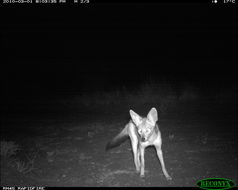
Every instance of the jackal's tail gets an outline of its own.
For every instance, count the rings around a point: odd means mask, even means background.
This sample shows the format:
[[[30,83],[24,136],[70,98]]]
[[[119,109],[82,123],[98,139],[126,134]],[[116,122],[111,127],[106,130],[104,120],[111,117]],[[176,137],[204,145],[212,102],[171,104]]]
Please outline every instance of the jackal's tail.
[[[118,146],[126,140],[127,140],[128,136],[129,137],[128,135],[127,124],[126,127],[115,137],[109,142],[107,144],[105,150],[108,151],[108,150]]]

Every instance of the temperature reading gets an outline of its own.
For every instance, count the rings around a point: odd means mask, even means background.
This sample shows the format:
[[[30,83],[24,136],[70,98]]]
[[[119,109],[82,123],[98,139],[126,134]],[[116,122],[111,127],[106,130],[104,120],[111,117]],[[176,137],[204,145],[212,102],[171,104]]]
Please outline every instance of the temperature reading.
[[[224,0],[224,3],[235,3],[235,0]]]

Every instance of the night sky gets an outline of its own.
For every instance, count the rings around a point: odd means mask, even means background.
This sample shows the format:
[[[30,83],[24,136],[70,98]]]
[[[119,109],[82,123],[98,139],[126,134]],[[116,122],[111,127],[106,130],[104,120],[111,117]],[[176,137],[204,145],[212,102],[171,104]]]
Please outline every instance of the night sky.
[[[91,84],[95,90],[116,89],[123,85],[130,86],[143,82],[149,78],[156,80],[189,81],[195,84],[214,85],[222,83],[229,85],[234,83],[236,54],[234,48],[237,43],[237,15],[232,5],[196,4],[164,4],[160,3],[136,4],[102,4],[98,3],[76,6],[59,6],[55,5],[29,6],[9,6],[5,9],[12,13],[4,17],[2,25],[1,36],[3,57],[2,61],[4,65],[2,71],[3,89],[5,96],[29,96],[50,94],[57,95],[74,93],[82,91],[86,86],[89,90]]]

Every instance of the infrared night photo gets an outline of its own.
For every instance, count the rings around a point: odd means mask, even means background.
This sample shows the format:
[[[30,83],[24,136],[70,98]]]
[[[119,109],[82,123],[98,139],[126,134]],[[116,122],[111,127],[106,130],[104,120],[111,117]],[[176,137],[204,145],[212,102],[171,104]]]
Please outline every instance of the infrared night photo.
[[[4,1],[2,8],[5,12],[1,22],[1,129],[0,133],[1,163],[1,187],[29,186],[34,187],[182,187],[221,188],[221,183],[238,185],[238,166],[237,135],[238,130],[237,107],[237,95],[238,91],[236,79],[237,71],[235,65],[237,61],[237,15],[235,1],[212,1],[192,3],[180,2],[120,2],[73,1],[69,3],[58,0],[51,3],[42,3],[43,1],[28,1],[20,4]]]

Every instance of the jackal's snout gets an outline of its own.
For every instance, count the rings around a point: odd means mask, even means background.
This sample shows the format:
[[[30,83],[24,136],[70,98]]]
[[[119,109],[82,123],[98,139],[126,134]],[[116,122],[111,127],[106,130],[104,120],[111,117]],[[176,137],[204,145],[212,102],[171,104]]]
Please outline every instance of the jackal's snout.
[[[143,143],[144,142],[146,141],[146,137],[142,137],[141,139]]]

